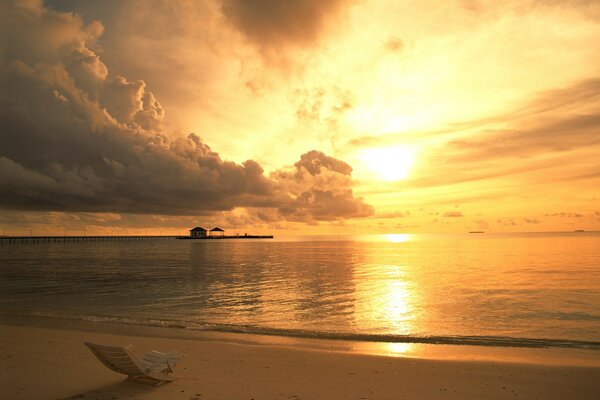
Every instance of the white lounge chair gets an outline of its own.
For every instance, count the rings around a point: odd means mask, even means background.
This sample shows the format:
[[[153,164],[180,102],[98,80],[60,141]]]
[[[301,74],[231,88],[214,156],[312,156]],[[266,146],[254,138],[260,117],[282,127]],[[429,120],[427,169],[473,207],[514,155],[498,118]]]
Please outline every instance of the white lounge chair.
[[[174,366],[182,357],[175,351],[164,353],[152,350],[147,353],[140,359],[130,352],[129,347],[111,346],[97,344],[86,342],[84,343],[103,364],[114,371],[123,374],[128,375],[130,379],[138,382],[150,384],[156,386],[174,379],[172,375]]]

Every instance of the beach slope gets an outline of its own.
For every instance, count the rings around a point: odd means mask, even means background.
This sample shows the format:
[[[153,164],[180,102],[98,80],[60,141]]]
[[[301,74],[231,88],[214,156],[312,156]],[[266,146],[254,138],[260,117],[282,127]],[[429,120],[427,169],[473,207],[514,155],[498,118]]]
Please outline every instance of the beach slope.
[[[140,336],[99,331],[2,324],[0,328],[0,398],[7,399],[243,399],[518,399],[598,399],[600,395],[600,366],[555,365],[528,363],[510,363],[495,361],[438,360],[370,355],[263,345],[253,345],[214,340],[201,340],[186,338]],[[129,382],[100,364],[84,345],[84,341],[120,345],[132,344],[134,353],[141,354],[150,349],[168,350],[176,349],[185,356],[176,369],[177,380],[156,388]]]

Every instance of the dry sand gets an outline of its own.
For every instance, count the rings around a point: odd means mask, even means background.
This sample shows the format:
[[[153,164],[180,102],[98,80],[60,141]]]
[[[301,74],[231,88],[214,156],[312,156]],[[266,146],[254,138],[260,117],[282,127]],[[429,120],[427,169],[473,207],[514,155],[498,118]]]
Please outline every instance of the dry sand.
[[[156,328],[142,333],[129,332],[110,324],[75,324],[65,321],[62,327],[34,324],[15,324],[5,319],[0,326],[0,398],[5,399],[233,399],[422,399],[600,399],[600,362],[595,355],[575,366],[567,357],[556,362],[544,362],[554,357],[528,359],[525,351],[524,362],[508,362],[489,356],[479,360],[431,359],[362,354],[341,351],[343,344],[332,351],[318,345],[305,347],[282,346],[275,338],[270,345],[264,341],[252,344],[223,335],[194,336],[181,330]],[[150,349],[165,350],[176,349],[185,356],[176,369],[177,380],[156,388],[127,381],[99,363],[84,345],[84,341],[120,345],[132,344],[134,353],[141,354]]]

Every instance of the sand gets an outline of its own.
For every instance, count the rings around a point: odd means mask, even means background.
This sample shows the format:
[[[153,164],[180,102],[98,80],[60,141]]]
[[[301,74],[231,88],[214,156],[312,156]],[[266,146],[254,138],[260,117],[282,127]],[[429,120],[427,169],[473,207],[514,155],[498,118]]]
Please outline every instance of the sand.
[[[286,341],[276,339],[246,340],[244,335],[192,334],[179,329],[156,328],[142,332],[107,324],[87,324],[56,321],[52,324],[18,323],[4,319],[0,325],[0,399],[212,399],[460,399],[600,399],[600,361],[596,356],[570,363],[569,358],[543,357],[545,349],[539,349],[534,353],[521,352],[521,356],[507,362],[505,356],[495,357],[490,352],[484,357],[474,360],[458,357],[435,359],[364,354],[346,351],[354,346],[341,344],[332,346],[315,341],[316,345],[286,345]],[[185,356],[176,369],[177,380],[157,388],[128,381],[100,364],[84,345],[84,341],[120,345],[132,344],[134,353],[140,354],[151,349],[165,350],[176,349]],[[461,354],[460,346],[455,346],[454,354]],[[543,354],[539,358],[530,354]]]

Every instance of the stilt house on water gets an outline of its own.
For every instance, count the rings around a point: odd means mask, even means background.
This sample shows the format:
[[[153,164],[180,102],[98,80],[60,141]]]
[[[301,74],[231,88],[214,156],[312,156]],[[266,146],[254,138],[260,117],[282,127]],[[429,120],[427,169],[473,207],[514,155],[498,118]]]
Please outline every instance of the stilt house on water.
[[[224,230],[218,227],[215,227],[208,232],[210,232],[210,236],[224,236]]]
[[[248,235],[247,233],[242,236],[237,234],[233,236],[226,236],[224,229],[217,227],[207,230],[201,227],[195,227],[189,231],[190,233],[189,237],[187,236],[180,236],[176,239],[272,239],[274,235]]]
[[[209,232],[205,229],[201,227],[196,227],[190,230],[190,237],[193,238],[204,238],[208,237]]]

